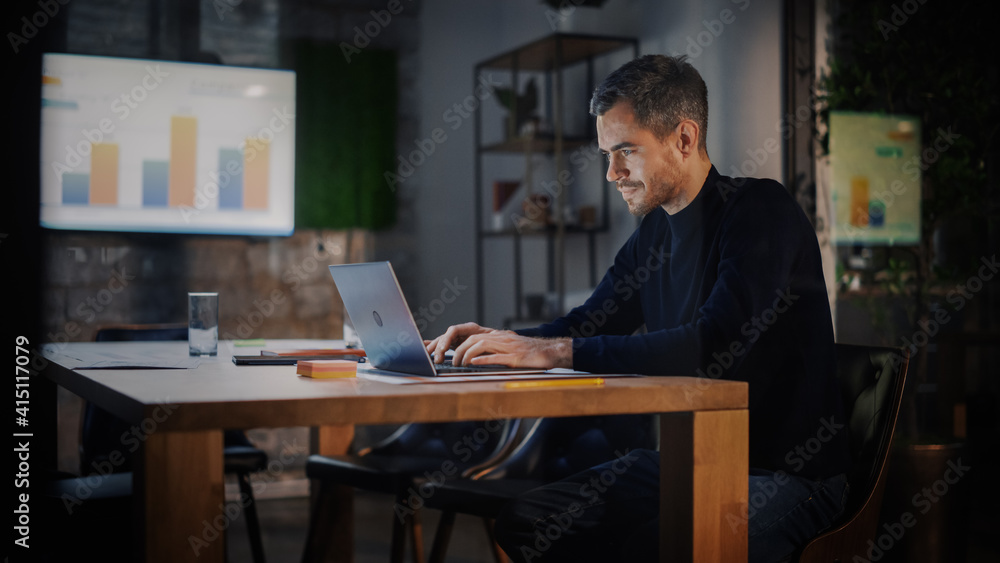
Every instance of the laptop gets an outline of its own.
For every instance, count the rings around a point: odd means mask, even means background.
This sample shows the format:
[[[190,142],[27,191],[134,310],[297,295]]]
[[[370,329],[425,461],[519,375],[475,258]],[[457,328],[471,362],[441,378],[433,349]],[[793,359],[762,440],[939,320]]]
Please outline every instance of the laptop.
[[[389,375],[443,376],[504,375],[542,373],[547,370],[530,368],[513,368],[505,366],[452,366],[448,364],[435,364],[427,351],[394,272],[389,261],[341,265],[330,265],[329,269],[366,354],[368,362],[375,368],[374,373]]]

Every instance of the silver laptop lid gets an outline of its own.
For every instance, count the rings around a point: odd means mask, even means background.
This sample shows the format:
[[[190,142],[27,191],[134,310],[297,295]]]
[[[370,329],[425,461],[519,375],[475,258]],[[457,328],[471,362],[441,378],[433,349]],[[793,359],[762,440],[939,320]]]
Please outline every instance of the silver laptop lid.
[[[389,262],[366,263],[329,266],[329,270],[341,295],[344,305],[365,350],[369,362],[377,369],[427,376],[436,375],[432,360],[427,352],[394,272]]]

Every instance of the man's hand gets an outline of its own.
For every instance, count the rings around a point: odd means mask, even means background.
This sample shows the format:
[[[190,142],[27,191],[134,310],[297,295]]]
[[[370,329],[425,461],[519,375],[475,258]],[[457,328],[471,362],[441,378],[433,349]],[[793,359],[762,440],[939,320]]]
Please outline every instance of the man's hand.
[[[548,369],[555,368],[572,368],[572,344],[569,338],[552,339],[521,336],[511,331],[504,331],[482,327],[474,323],[451,326],[443,335],[427,343],[427,349],[433,356],[436,363],[443,361],[445,352],[451,348],[456,348],[452,360],[454,365],[459,366],[467,364],[472,365],[497,364],[506,366]]]
[[[472,365],[495,364],[521,368],[572,368],[572,346],[570,338],[539,338],[522,336],[510,331],[494,331],[489,333],[472,335],[456,348],[453,360],[454,365],[468,364]]]
[[[472,335],[495,332],[497,330],[491,328],[483,327],[475,323],[470,322],[459,325],[454,325],[449,327],[444,334],[430,341],[425,341],[426,349],[432,356],[435,363],[443,363],[447,351],[460,345],[466,341]]]

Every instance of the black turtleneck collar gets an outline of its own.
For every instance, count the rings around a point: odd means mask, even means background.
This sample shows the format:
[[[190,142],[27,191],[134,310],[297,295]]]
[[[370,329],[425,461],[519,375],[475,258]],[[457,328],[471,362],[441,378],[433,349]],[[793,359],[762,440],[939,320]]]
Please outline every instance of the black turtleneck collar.
[[[713,164],[706,179],[698,193],[695,197],[686,207],[674,214],[665,214],[671,233],[675,239],[685,239],[704,226],[704,219],[707,212],[711,213],[719,198],[718,192],[715,188],[721,177]]]

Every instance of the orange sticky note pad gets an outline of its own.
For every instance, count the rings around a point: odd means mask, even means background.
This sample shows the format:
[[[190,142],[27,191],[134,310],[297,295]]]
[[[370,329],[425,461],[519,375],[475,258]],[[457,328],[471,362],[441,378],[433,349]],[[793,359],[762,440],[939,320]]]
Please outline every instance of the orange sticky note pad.
[[[357,366],[357,362],[348,360],[301,360],[297,362],[297,374],[301,376],[313,378],[348,378],[356,376]]]

